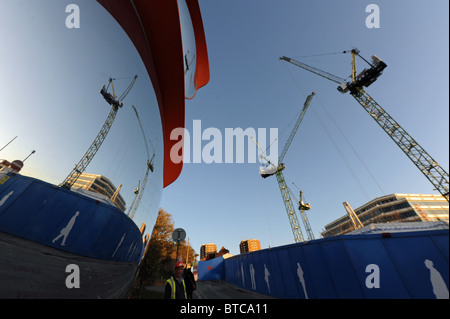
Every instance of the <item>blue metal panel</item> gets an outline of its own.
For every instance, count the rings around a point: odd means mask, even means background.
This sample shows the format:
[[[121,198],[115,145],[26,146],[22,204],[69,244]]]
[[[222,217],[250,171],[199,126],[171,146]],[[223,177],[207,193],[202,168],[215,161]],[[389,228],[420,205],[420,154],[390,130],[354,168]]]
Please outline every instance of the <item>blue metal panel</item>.
[[[296,264],[292,262],[290,258],[288,249],[276,249],[275,251],[277,258],[273,258],[277,261],[278,267],[280,286],[277,286],[276,293],[278,294],[274,295],[279,298],[299,298],[301,295],[299,289],[300,284],[299,280],[297,276],[295,276],[296,272]],[[273,266],[272,269],[276,269]]]
[[[316,295],[314,287],[312,284],[311,273],[304,254],[303,245],[292,245],[290,246],[286,246],[286,250],[289,256],[291,276],[296,288],[294,289],[293,285],[286,285],[287,293],[290,295],[297,295],[291,298],[300,298],[305,299],[314,298]]]
[[[346,249],[342,241],[325,241],[321,246],[325,259],[325,264],[327,267],[333,282],[338,298],[350,299],[357,298],[361,298],[364,296],[361,285],[356,275],[351,263]]]
[[[449,250],[450,252],[449,243],[450,245],[449,239],[445,234],[445,233],[440,232],[442,233],[434,233],[430,234],[430,236],[438,249],[447,262],[448,264],[449,260]]]
[[[268,279],[269,277],[270,292],[269,294],[278,298],[285,298],[287,297],[285,293],[284,281],[282,275],[284,271],[285,273],[284,267],[280,263],[278,254],[274,251],[271,250],[263,252],[265,258],[267,262],[266,266],[269,274]],[[277,256],[277,258],[271,258],[272,254]]]
[[[439,274],[445,282],[441,283],[447,285],[447,298],[448,296],[449,268],[448,262],[440,252],[430,237],[417,238],[411,237],[404,237],[393,240],[389,240],[389,244],[387,248],[397,268],[407,288],[413,298],[436,298],[433,289],[433,274]],[[439,277],[438,281],[442,281]],[[430,265],[427,267],[427,262]]]
[[[380,234],[362,235],[347,235],[328,238],[240,255],[225,260],[225,279],[233,284],[247,289],[281,298],[443,298],[448,298],[449,269],[448,265],[449,253],[449,230],[437,230],[424,232],[394,233],[389,237],[384,237]]]
[[[0,187],[0,231],[12,234],[69,252],[89,257],[110,260],[132,262],[139,261],[142,251],[142,238],[138,228],[125,214],[115,207],[39,180],[19,175],[14,175],[7,180],[3,178]]]
[[[40,211],[32,217],[20,235],[28,239],[51,245],[51,241],[55,238],[50,236],[55,232],[59,232],[58,226],[61,224],[65,216],[65,212],[73,206],[77,200],[75,196],[70,196],[66,193],[60,192],[54,189],[54,192],[49,193],[42,189],[41,191],[41,195],[45,201]]]
[[[309,299],[313,298],[324,299],[337,298],[336,288],[333,284],[333,280],[330,273],[324,256],[321,248],[320,241],[315,243],[310,243],[306,245],[301,245],[305,262],[297,261],[304,273],[304,277],[305,285]],[[304,272],[305,265],[310,272]]]
[[[411,297],[402,280],[399,274],[399,270],[392,261],[391,256],[386,250],[386,244],[380,233],[380,235],[369,236],[347,236],[344,241],[348,253],[354,269],[359,281],[363,286],[364,297],[377,299],[384,298],[396,298],[398,299]],[[374,287],[372,278],[379,270],[379,288]],[[367,280],[370,284],[365,284]]]
[[[101,235],[101,233],[106,225],[109,218],[108,210],[110,209],[104,206],[100,205],[96,205],[96,209],[93,213],[89,214],[89,222],[83,226],[83,235],[78,236],[73,243],[72,248],[78,251],[83,254],[87,254],[94,255],[90,253],[94,244],[98,239]],[[84,211],[82,215],[87,215],[88,212]],[[104,225],[103,227],[100,225]]]
[[[21,179],[16,181],[4,192],[2,192],[2,201],[5,201],[0,209],[2,209],[0,217],[0,229],[6,232],[18,233],[23,228],[30,217],[35,213],[37,209],[35,205],[41,205],[42,201],[39,195],[28,191],[28,188],[32,185],[30,181]],[[7,199],[4,197],[8,196]]]
[[[211,260],[204,261],[200,261],[198,264],[198,279],[201,280],[222,280],[225,278],[224,267],[224,261],[223,257],[218,257]]]

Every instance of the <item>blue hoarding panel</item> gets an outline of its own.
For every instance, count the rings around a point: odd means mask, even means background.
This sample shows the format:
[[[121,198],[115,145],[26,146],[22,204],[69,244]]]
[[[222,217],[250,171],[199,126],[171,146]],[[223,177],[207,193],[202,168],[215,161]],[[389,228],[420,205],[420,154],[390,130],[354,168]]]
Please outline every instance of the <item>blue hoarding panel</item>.
[[[8,233],[66,251],[85,256],[102,259],[129,262],[138,262],[142,249],[142,237],[138,228],[125,214],[116,207],[91,198],[42,181],[18,175],[3,176],[0,181],[0,231]]]
[[[401,269],[400,274],[412,298],[435,298],[442,294],[446,294],[448,299],[448,284],[447,291],[443,291],[443,285],[449,281],[448,272],[449,268],[448,259],[447,261],[434,244],[431,238],[417,238],[405,237],[396,239],[387,245],[387,249],[392,257],[397,269]]]
[[[225,280],[232,284],[249,290],[279,298],[344,298],[348,299],[367,298],[379,299],[384,298],[398,299],[403,298],[449,298],[449,230],[435,230],[433,231],[419,231],[403,233],[359,235],[345,235],[285,246],[235,256],[224,261]]]
[[[287,249],[278,249],[275,251],[277,258],[276,259],[278,266],[278,270],[281,286],[277,288],[277,293],[275,296],[279,298],[297,298],[301,295],[300,288],[301,283],[296,275],[296,269],[294,265],[289,256],[289,253]]]
[[[299,278],[302,278],[302,284],[307,293],[307,298],[315,298],[324,299],[337,298],[336,286],[335,287],[324,256],[320,244],[312,243],[314,244],[303,245],[301,246],[304,259],[297,261],[297,267],[299,275]]]
[[[324,255],[325,264],[332,279],[335,290],[338,298],[342,298],[346,299],[353,298],[361,298],[364,296],[362,290],[361,284],[356,275],[351,263],[346,249],[342,241],[328,241],[330,242],[325,242],[320,246]]]
[[[201,280],[223,280],[225,277],[223,258],[224,257],[218,257],[211,260],[204,261],[200,261],[198,264],[198,279]]]
[[[366,238],[358,236],[352,239],[353,236],[348,236],[349,238],[343,242],[346,247],[349,257],[356,275],[362,287],[365,298],[410,298],[409,294],[402,281],[395,266],[392,262],[391,257],[386,250],[383,238]]]

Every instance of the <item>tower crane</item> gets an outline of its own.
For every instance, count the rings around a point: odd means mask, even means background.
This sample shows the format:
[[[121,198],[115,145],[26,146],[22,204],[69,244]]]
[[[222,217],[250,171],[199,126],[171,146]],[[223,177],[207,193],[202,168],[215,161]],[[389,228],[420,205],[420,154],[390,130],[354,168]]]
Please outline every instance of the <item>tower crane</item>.
[[[285,168],[285,164],[282,162],[290,146],[297,131],[310,104],[312,99],[316,92],[312,92],[307,98],[305,102],[301,113],[299,116],[278,160],[277,166],[273,163],[265,156],[261,154],[264,159],[270,164],[268,167],[260,169],[260,174],[264,179],[275,174],[289,220],[294,237],[295,242],[298,243],[304,241],[304,239],[291,197],[290,190],[287,185],[285,178],[282,172]],[[310,239],[313,238],[312,232],[307,219],[306,215],[302,215],[306,230]],[[255,140],[254,140],[258,147],[261,149]]]
[[[343,202],[343,205],[347,212],[350,218],[350,220],[353,226],[354,230],[364,227],[364,226],[360,220],[357,215],[348,202]]]
[[[147,143],[146,137],[142,126],[138,113],[134,105],[132,105],[132,107],[135,113],[143,136],[147,154],[147,166],[145,175],[141,187],[138,186],[137,191],[135,190],[136,195],[130,208],[128,215],[131,219],[133,219],[136,211],[142,198],[150,171],[153,172],[154,168],[153,160],[155,155],[155,150],[154,150],[152,158],[150,159],[148,146]],[[137,199],[136,201],[136,197],[137,195]]]
[[[299,191],[299,197],[300,199],[298,200],[295,195],[292,191],[293,190],[289,189],[296,202],[298,203],[298,209],[303,220],[303,223],[308,236],[308,240],[313,240],[315,239],[310,225],[309,221],[305,212],[306,211],[311,209],[311,207],[310,203],[305,203],[303,199],[303,191],[300,190],[294,182],[293,184]]]
[[[118,109],[123,106],[123,100],[131,90],[137,78],[136,74],[131,83],[119,98],[116,97],[113,82],[114,79],[110,78],[109,81],[108,87],[103,86],[100,92],[104,98],[112,107],[108,116],[100,131],[91,145],[81,159],[75,166],[74,168],[66,178],[59,186],[70,189],[92,160],[105,139],[112,125],[117,114]],[[107,91],[110,84],[112,88],[112,94]]]
[[[299,61],[283,56],[279,59],[285,61],[334,82],[340,84],[337,88],[339,92],[344,93],[349,92],[356,100],[407,156],[425,176],[440,193],[449,201],[449,175],[390,115],[366,92],[364,91],[363,87],[368,87],[380,76],[387,65],[374,55],[371,57],[372,63],[360,56],[358,49],[352,49],[352,80],[348,81],[329,73],[305,64]],[[366,62],[370,67],[356,75],[356,58],[357,56]],[[350,51],[343,51],[344,54]]]

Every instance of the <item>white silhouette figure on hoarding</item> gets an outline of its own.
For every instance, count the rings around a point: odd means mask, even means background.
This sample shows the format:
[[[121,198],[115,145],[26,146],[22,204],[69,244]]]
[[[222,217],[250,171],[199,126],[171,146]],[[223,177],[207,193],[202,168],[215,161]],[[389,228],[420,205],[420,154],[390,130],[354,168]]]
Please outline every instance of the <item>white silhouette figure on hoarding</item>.
[[[0,206],[2,206],[8,199],[12,194],[13,196],[14,191],[11,191],[11,192],[3,197],[0,201]]]
[[[78,210],[70,220],[66,226],[62,230],[61,228],[60,234],[56,237],[54,238],[52,242],[54,243],[60,238],[64,236],[64,237],[62,241],[61,246],[65,246],[65,242],[70,232],[74,225],[76,218],[79,214],[79,212]]]
[[[449,299],[449,291],[445,282],[438,270],[435,269],[434,266],[433,262],[431,260],[425,259],[424,264],[425,262],[426,269],[427,267],[430,271],[430,278],[433,289],[433,292],[436,297],[436,299]]]
[[[266,264],[264,264],[264,269],[265,267],[264,271],[265,275],[264,278],[266,282],[268,288],[269,294],[270,292],[269,276],[271,275],[269,271],[266,266]]]
[[[305,295],[305,299],[309,299],[307,294],[306,285],[304,277],[304,273],[299,263],[297,261],[297,274],[300,282],[303,288],[304,294]]]
[[[251,265],[250,263],[249,269],[250,267],[250,272],[252,288],[254,290],[256,290],[255,273],[255,270],[252,263]]]

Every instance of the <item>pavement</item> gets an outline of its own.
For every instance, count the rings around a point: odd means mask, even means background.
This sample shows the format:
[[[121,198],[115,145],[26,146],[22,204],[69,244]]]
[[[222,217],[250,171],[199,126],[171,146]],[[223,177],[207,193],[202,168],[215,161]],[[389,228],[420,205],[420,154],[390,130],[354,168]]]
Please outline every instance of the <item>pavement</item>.
[[[257,293],[240,288],[232,285],[226,282],[221,280],[215,281],[197,281],[197,288],[194,292],[194,299],[273,299],[273,297]]]
[[[265,295],[242,289],[227,283],[221,280],[215,281],[196,281],[197,289],[193,293],[193,299],[273,299],[273,297]],[[145,289],[164,293],[165,286],[149,286]]]

